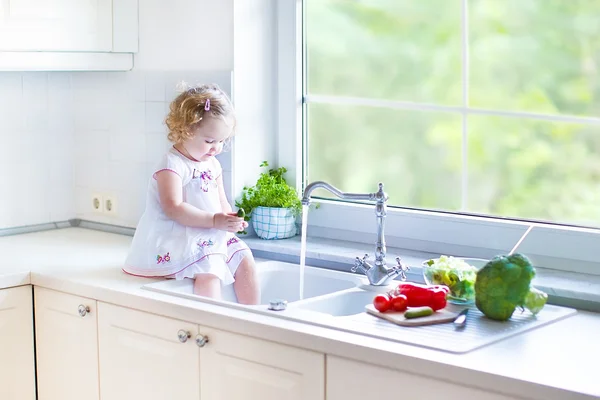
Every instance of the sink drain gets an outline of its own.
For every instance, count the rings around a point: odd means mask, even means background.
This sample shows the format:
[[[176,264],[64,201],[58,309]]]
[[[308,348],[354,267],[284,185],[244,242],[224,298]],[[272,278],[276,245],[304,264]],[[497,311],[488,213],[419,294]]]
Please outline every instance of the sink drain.
[[[282,311],[286,309],[288,304],[287,300],[281,299],[273,299],[275,300],[270,300],[268,309],[270,310],[277,311]]]

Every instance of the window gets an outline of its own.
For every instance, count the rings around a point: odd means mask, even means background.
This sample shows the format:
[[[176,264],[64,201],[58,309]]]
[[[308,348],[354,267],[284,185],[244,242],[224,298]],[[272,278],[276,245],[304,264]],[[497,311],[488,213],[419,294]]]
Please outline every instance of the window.
[[[600,177],[600,27],[593,18],[600,13],[600,1],[572,0],[279,0],[278,5],[278,163],[293,171],[288,176],[300,189],[309,181],[324,180],[347,192],[374,192],[381,181],[390,197],[385,229],[388,246],[427,252],[486,258],[509,251],[532,223],[536,226],[518,249],[531,257],[535,266],[600,275],[597,251],[600,245]],[[321,208],[309,214],[309,235],[374,244],[375,220],[373,206],[340,201],[319,189]]]
[[[305,176],[309,181],[324,180],[347,192],[371,192],[382,180],[392,206],[600,227],[600,42],[600,1],[578,0],[305,0],[305,83],[306,139]]]

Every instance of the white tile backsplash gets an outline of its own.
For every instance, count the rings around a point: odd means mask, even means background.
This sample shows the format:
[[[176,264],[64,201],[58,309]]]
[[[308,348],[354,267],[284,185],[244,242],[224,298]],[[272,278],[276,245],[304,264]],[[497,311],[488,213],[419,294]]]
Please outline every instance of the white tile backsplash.
[[[167,101],[165,94],[166,92],[166,74],[159,72],[148,72],[145,76],[145,100],[148,102],[163,102]]]
[[[143,163],[146,161],[147,137],[144,133],[133,134],[129,134],[121,132],[117,132],[110,135],[110,146],[109,153],[111,162],[134,163]]]
[[[150,133],[166,133],[166,126],[164,121],[165,117],[166,107],[166,102],[152,101],[150,102],[146,102],[145,107],[145,132]]]
[[[164,133],[147,133],[146,136],[146,159],[150,164],[153,169],[158,162],[165,153],[173,144],[167,139],[167,135]]]
[[[135,227],[145,207],[147,185],[156,164],[171,144],[167,141],[164,121],[169,103],[178,93],[175,86],[181,81],[195,84],[212,82],[219,84],[226,92],[231,93],[231,71],[133,71],[129,72],[61,72],[39,73],[0,73],[0,192],[3,196],[0,205],[0,229],[78,218],[130,227]],[[117,212],[114,216],[93,212],[91,199],[94,194],[113,196],[117,201]],[[227,153],[219,157],[224,170],[224,182],[229,196],[232,187],[231,154]]]
[[[110,88],[116,101],[123,103],[140,102],[142,103],[146,101],[145,95],[146,87],[144,74],[136,72],[111,72],[106,74],[106,83]]]
[[[77,132],[74,139],[75,147],[75,156],[76,166],[84,168],[87,163],[99,164],[97,163],[107,163],[110,159],[110,139],[109,135],[106,131],[98,130],[83,130]]]
[[[146,103],[142,101],[133,100],[131,101],[122,101],[115,104],[113,113],[111,113],[113,117],[113,130],[123,135],[136,134],[145,134]]]
[[[72,125],[68,122],[72,117],[70,78],[62,74],[53,75],[45,73],[0,73],[0,192],[2,196],[0,202],[0,228],[30,225],[66,220],[75,216],[75,212],[72,202],[74,192],[73,187],[73,136]]]
[[[108,175],[110,180],[109,191],[111,192],[127,194],[127,196],[144,197],[139,194],[145,194],[149,178],[146,172],[146,164],[132,164],[128,162],[111,162],[108,166]]]

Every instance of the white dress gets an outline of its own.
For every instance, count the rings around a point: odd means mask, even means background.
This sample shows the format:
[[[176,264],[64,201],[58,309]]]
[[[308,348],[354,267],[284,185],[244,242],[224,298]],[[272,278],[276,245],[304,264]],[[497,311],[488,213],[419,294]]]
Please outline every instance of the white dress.
[[[208,161],[200,162],[191,161],[173,147],[164,156],[150,180],[145,210],[137,226],[130,251],[125,262],[124,272],[137,276],[154,277],[165,277],[179,279],[194,278],[196,274],[209,273],[218,277],[224,285],[233,283],[235,272],[241,261],[250,251],[247,245],[232,233],[212,228],[193,228],[178,223],[166,216],[160,205],[156,176],[157,172],[168,170],[172,171],[181,177],[183,185],[183,201],[205,211],[215,213],[222,212],[218,188],[216,179],[222,174],[222,169],[218,160],[214,158]]]

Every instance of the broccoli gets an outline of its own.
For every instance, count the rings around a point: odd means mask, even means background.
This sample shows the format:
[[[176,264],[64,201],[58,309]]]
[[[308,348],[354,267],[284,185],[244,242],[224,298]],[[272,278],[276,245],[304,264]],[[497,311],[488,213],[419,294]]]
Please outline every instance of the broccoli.
[[[494,320],[505,321],[510,319],[517,307],[526,308],[535,315],[542,309],[547,300],[547,294],[529,286],[535,275],[535,270],[528,258],[521,254],[496,256],[477,272],[475,284],[475,299],[476,307],[487,317]]]

